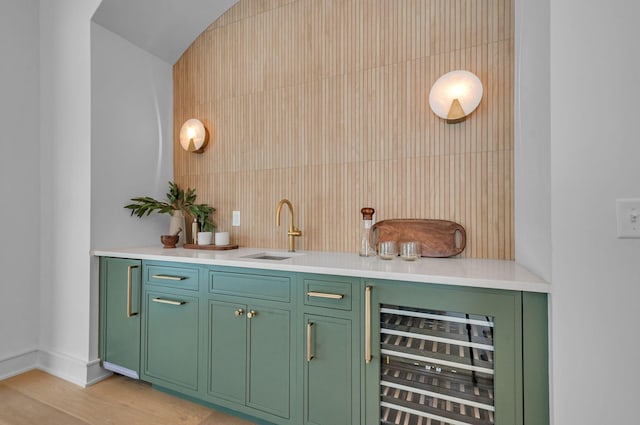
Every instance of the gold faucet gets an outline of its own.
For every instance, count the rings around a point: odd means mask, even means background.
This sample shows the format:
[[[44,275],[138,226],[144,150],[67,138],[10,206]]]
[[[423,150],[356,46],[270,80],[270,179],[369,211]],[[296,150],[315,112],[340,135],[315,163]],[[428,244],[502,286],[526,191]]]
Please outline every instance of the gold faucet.
[[[289,238],[289,252],[295,252],[295,240],[294,238],[302,235],[302,231],[300,229],[296,229],[294,225],[294,212],[293,207],[291,203],[288,199],[282,199],[278,204],[276,214],[276,223],[278,227],[280,224],[280,215],[282,207],[286,204],[289,208],[291,217],[290,220],[290,225],[287,234]]]

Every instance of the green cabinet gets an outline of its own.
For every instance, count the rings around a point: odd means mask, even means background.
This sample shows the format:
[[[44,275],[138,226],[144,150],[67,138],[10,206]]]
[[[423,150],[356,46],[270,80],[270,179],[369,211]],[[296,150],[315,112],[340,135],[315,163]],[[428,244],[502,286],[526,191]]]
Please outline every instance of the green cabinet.
[[[305,314],[305,326],[308,340],[305,359],[304,386],[304,392],[305,424],[314,425],[347,425],[352,423],[354,400],[352,395],[353,389],[353,371],[358,368],[352,364],[353,338],[351,320],[310,314]]]
[[[246,401],[247,365],[247,322],[245,314],[247,308],[246,304],[209,300],[209,311],[210,371],[208,391],[210,395],[244,405]]]
[[[112,371],[135,378],[139,378],[140,366],[140,321],[141,261],[137,260],[101,257],[100,263],[100,356],[103,367]]]
[[[291,419],[291,396],[293,371],[290,293],[290,277],[281,275],[259,274],[214,270],[210,272],[209,318],[209,366],[208,394],[211,401],[219,403],[226,401],[247,407],[246,413],[277,422]]]
[[[267,424],[341,425],[403,423],[450,423],[530,425],[548,425],[547,294],[420,283],[364,279],[352,277],[171,262],[100,258],[100,354],[105,368],[136,377],[177,394],[236,411]]]
[[[254,315],[248,321],[248,339],[249,343],[247,365],[247,405],[283,418],[289,418],[290,414],[291,360],[290,354],[291,326],[290,311],[257,304],[249,304],[247,316]]]
[[[142,324],[142,379],[167,388],[179,391],[186,391],[190,394],[197,393],[199,386],[199,376],[198,367],[200,342],[199,295],[191,291],[197,288],[197,281],[198,270],[181,267],[165,267],[161,270],[157,270],[157,266],[152,264],[144,264],[144,279],[143,304],[145,313]],[[196,276],[194,289],[193,276]]]
[[[332,276],[303,275],[301,281],[303,288],[303,330],[305,345],[303,368],[303,412],[305,425],[347,425],[360,422],[360,397],[359,393],[360,375],[358,342],[360,333],[358,328],[359,320],[358,308],[359,280]]]

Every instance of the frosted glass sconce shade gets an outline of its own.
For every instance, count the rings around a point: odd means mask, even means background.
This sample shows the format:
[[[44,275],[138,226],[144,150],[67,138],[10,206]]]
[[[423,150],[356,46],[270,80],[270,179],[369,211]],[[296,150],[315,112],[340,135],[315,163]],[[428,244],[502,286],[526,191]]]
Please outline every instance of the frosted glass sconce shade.
[[[483,94],[483,87],[479,78],[474,74],[468,71],[460,70],[456,70],[448,73],[440,77],[433,85],[429,97],[429,104],[434,113],[448,122],[453,123],[459,122],[476,109],[480,102]]]
[[[197,119],[188,119],[182,126],[179,135],[180,143],[183,149],[190,152],[200,153],[202,152],[207,140],[207,132],[202,122]]]

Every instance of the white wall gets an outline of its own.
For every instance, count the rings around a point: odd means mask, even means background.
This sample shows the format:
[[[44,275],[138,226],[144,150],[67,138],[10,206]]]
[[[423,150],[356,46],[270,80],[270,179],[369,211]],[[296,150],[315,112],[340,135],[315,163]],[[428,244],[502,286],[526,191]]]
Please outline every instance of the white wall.
[[[514,152],[515,190],[515,255],[518,262],[548,281],[551,281],[551,182],[550,159],[549,59],[549,0],[528,1],[524,0],[516,0],[515,85],[515,148]]]
[[[173,170],[173,131],[172,127],[173,99],[172,65],[148,53],[115,34],[94,23],[92,27],[92,85],[92,151],[91,172],[92,178],[91,235],[93,248],[159,245],[159,235],[168,232],[170,216],[154,214],[145,218],[130,217],[130,211],[123,208],[132,197],[147,195],[163,199],[168,190],[168,181],[172,180]]]
[[[637,22],[640,11],[640,1],[552,0],[551,4],[551,93],[552,273],[552,320],[553,416],[555,425],[624,424],[638,423],[638,381],[640,377],[638,317],[640,294],[640,240],[616,239],[615,199],[623,197],[640,197],[640,136],[638,131],[640,87],[640,27]]]
[[[99,0],[57,0],[41,2],[40,6],[41,150],[41,210],[40,223],[42,237],[40,246],[41,262],[40,345],[42,367],[69,380],[83,384],[92,379],[92,373],[98,369],[90,357],[90,286],[91,153],[90,18],[99,4]]]
[[[2,226],[2,241],[0,248],[0,377],[18,372],[28,365],[30,354],[38,348],[39,298],[39,195],[39,70],[38,0],[0,0],[0,99],[0,222]]]
[[[173,97],[172,66],[93,22],[91,28],[91,126],[91,245],[95,248],[159,245],[159,236],[168,232],[170,216],[154,214],[144,218],[130,217],[130,211],[123,208],[132,197],[147,195],[163,199],[168,189],[168,181],[173,179],[173,132],[172,127]],[[98,337],[98,274],[97,259],[92,260],[91,326],[90,359],[97,359]]]

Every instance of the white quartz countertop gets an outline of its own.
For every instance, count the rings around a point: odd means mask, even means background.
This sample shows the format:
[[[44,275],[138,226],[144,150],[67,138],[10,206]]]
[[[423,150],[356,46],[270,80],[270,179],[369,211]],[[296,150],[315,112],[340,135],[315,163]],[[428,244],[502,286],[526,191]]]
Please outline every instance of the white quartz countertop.
[[[420,258],[415,261],[405,261],[398,257],[392,260],[384,260],[378,257],[361,257],[355,253],[346,253],[311,251],[299,251],[292,253],[282,250],[251,248],[244,248],[222,251],[176,248],[171,250],[160,247],[141,247],[139,248],[97,249],[91,251],[91,255],[112,257],[237,267],[359,277],[364,278],[384,279],[428,283],[546,293],[550,292],[550,284],[513,261],[454,258]],[[261,253],[290,257],[283,260],[272,260],[249,258],[244,257]]]

